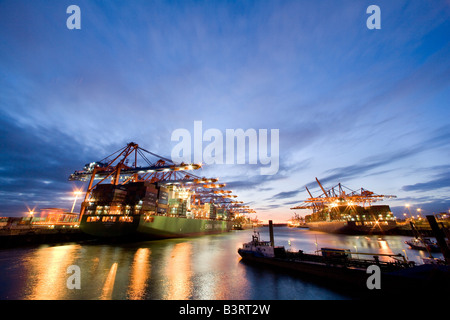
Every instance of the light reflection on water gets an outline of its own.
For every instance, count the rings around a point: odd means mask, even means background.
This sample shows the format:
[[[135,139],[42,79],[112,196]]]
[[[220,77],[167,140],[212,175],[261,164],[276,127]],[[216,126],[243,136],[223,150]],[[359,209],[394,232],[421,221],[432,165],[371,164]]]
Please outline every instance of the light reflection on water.
[[[246,264],[241,262],[237,250],[243,243],[251,240],[252,229],[223,234],[190,238],[152,241],[124,244],[103,244],[89,243],[0,250],[0,299],[137,299],[200,300],[285,299],[346,299],[350,297],[337,291],[317,285],[294,275]],[[409,259],[422,264],[421,258],[429,255],[425,252],[412,250],[403,242],[409,237],[395,236],[357,236],[335,235],[294,228],[274,227],[275,243],[295,251],[300,250],[312,252],[323,247],[345,248],[351,250],[356,255],[364,253],[380,253],[391,254],[406,253]],[[71,265],[78,265],[81,271],[81,289],[68,289],[66,284],[69,276],[66,269]],[[268,227],[258,228],[263,240],[269,240]],[[438,254],[432,254],[436,257],[443,258]]]
[[[68,266],[72,265],[79,247],[78,245],[68,245],[70,246],[49,247],[33,252],[30,256],[25,259],[25,273],[28,270],[30,277],[25,288],[25,299],[38,299],[42,300],[59,299],[63,298],[66,291],[66,283],[67,275],[66,271]]]
[[[139,248],[134,255],[133,262],[131,266],[129,284],[127,295],[128,299],[133,300],[141,300],[145,298],[145,294],[147,286],[147,282],[149,278],[151,270],[151,262],[150,258],[151,250],[148,248]]]
[[[192,268],[191,255],[192,245],[188,242],[175,244],[166,257],[165,281],[163,283],[163,287],[167,287],[167,293],[162,299],[175,300],[183,300],[187,299],[191,296],[193,288],[193,284],[191,280],[192,274]]]

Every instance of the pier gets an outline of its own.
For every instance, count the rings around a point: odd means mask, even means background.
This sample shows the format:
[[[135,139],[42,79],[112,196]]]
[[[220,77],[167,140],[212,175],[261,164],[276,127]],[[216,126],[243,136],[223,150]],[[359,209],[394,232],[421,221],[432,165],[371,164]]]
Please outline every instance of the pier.
[[[79,227],[78,214],[70,213],[58,208],[46,208],[41,210],[41,217],[29,216],[31,217],[0,217],[0,248],[4,248],[20,246],[69,242],[80,241],[85,240],[91,237],[81,231]]]
[[[64,226],[50,227],[52,226],[40,227],[28,226],[28,227],[17,229],[0,229],[0,248],[45,244],[49,244],[69,242],[74,242],[91,239],[90,236],[82,232],[78,227],[70,226]]]

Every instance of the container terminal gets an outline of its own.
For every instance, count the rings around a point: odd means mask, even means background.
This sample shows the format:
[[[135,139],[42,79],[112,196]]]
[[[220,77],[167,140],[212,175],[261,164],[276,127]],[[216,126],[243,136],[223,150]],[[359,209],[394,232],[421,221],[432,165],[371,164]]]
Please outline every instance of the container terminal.
[[[94,238],[106,238],[149,239],[182,237],[227,232],[233,229],[243,229],[251,227],[253,223],[247,215],[256,212],[241,201],[236,200],[237,196],[224,188],[227,184],[218,182],[219,178],[206,178],[195,175],[190,172],[201,168],[202,164],[177,164],[170,160],[142,148],[137,144],[132,142],[99,161],[91,162],[85,165],[83,170],[79,170],[70,175],[69,180],[87,182],[88,186],[78,215],[66,213],[64,217],[59,213],[59,220],[56,224],[55,214],[49,216],[44,220],[37,220],[31,217],[16,221],[12,218],[3,218],[4,222],[0,235],[3,240],[19,235],[23,237],[41,234],[54,234],[64,236],[77,234],[77,230]]]
[[[78,170],[69,176],[69,180],[84,182],[88,184],[79,213],[73,213],[75,201],[70,212],[56,208],[41,209],[41,217],[32,216],[34,212],[30,211],[30,216],[23,218],[0,217],[0,239],[2,244],[15,243],[30,243],[44,241],[68,241],[72,239],[99,238],[138,238],[149,239],[183,237],[224,232],[245,229],[260,225],[256,219],[251,220],[248,215],[256,212],[241,201],[216,178],[199,177],[190,172],[201,168],[201,164],[177,164],[168,159],[146,150],[132,142],[101,160],[86,164],[82,170]],[[301,204],[291,209],[312,209],[313,213],[302,218],[297,214],[288,222],[288,226],[328,232],[356,234],[390,234],[411,235],[420,240],[419,233],[432,237],[432,230],[427,222],[402,224],[398,223],[387,205],[377,206],[371,203],[394,196],[379,195],[365,189],[354,191],[340,184],[327,190],[316,177],[316,179],[323,193],[315,198],[306,187],[310,197]],[[77,197],[83,193],[78,189]],[[448,225],[444,230],[448,233]]]

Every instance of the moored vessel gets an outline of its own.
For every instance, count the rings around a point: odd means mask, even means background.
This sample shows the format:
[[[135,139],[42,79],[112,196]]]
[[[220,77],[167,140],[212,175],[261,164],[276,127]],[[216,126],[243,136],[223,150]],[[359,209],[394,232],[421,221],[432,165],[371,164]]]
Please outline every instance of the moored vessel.
[[[227,232],[231,230],[232,222],[226,220],[198,219],[182,217],[174,217],[159,215],[118,215],[113,217],[106,215],[101,217],[97,216],[91,216],[85,215],[80,224],[81,231],[91,235],[104,238],[107,237],[130,237],[130,239],[157,239],[186,237]]]
[[[404,242],[409,245],[411,249],[428,251],[429,252],[441,252],[440,248],[436,242],[428,238],[413,238]]]
[[[111,237],[146,238],[151,239],[193,236],[226,232],[231,230],[236,216],[242,217],[246,212],[253,212],[240,201],[233,200],[237,195],[231,195],[231,191],[221,189],[226,185],[217,183],[217,178],[212,179],[202,178],[186,172],[186,170],[195,170],[202,166],[194,164],[176,164],[165,158],[160,157],[156,163],[150,162],[143,152],[156,155],[138,147],[138,144],[130,143],[124,148],[102,160],[86,165],[83,171],[77,171],[71,175],[70,180],[89,181],[89,185],[80,212],[80,228],[82,232],[98,237]],[[147,163],[145,167],[137,165],[138,154],[144,157]],[[127,165],[129,156],[135,160],[132,166]],[[101,181],[94,185],[96,179]]]
[[[394,198],[395,196],[378,195],[368,190],[362,188],[357,191],[350,190],[339,183],[339,184],[330,189],[326,190],[317,178],[315,178],[323,192],[319,197],[313,197],[306,186],[310,197],[298,206],[291,208],[292,210],[301,209],[310,209],[314,212],[305,216],[305,224],[309,229],[331,233],[354,234],[385,234],[391,232],[397,228],[396,220],[388,205],[374,205],[371,203],[387,198]]]
[[[114,237],[135,236],[143,238],[166,238],[192,236],[224,232],[230,231],[233,223],[232,218],[226,210],[221,210],[212,204],[194,205],[190,203],[191,192],[182,187],[174,185],[164,186],[148,182],[131,182],[124,185],[117,186],[106,184],[102,184],[92,191],[92,197],[84,204],[85,211],[80,223],[81,231],[98,237]]]
[[[294,213],[294,215],[289,221],[288,219],[287,225],[288,227],[297,228],[306,228],[307,226],[303,217],[301,217],[296,213]]]
[[[239,214],[234,218],[232,228],[234,230],[242,230],[249,229],[253,227],[253,223],[250,218],[247,217]]]

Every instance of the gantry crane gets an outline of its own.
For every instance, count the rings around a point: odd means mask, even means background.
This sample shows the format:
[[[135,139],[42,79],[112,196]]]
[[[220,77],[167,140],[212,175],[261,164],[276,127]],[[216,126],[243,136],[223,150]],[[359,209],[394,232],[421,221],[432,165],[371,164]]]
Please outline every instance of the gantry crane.
[[[326,206],[354,205],[359,204],[363,206],[370,205],[374,202],[382,200],[385,198],[397,198],[393,195],[378,195],[371,191],[361,188],[359,190],[355,191],[348,188],[339,183],[335,186],[327,190],[323,186],[316,176],[316,180],[323,193],[317,197],[313,197],[307,186],[306,189],[310,197],[298,206],[291,208],[291,210],[300,209],[312,209],[314,213],[320,211]]]
[[[83,170],[74,172],[69,178],[70,181],[89,181],[85,196],[84,201],[81,207],[80,218],[84,214],[85,206],[91,196],[93,190],[100,184],[107,181],[114,185],[125,184],[129,182],[137,182],[146,181],[163,185],[182,185],[193,192],[194,196],[192,200],[195,202],[196,197],[204,198],[203,194],[209,194],[214,203],[219,202],[216,198],[222,199],[235,197],[237,196],[230,195],[231,191],[211,192],[225,186],[225,184],[218,184],[218,178],[210,178],[200,177],[185,171],[190,170],[196,170],[202,168],[201,164],[176,164],[172,160],[163,157],[139,147],[137,143],[131,142],[124,147],[99,161],[86,164]],[[138,160],[144,161],[145,166],[138,166]],[[153,162],[149,160],[150,156],[155,157],[156,161]],[[96,184],[94,180],[99,180]]]
[[[85,204],[89,199],[95,187],[110,178],[110,183],[114,185],[125,184],[132,181],[133,182],[148,181],[153,183],[157,182],[178,183],[194,183],[198,184],[205,183],[210,183],[218,180],[202,178],[186,172],[185,170],[196,170],[201,168],[201,164],[176,164],[172,160],[163,157],[139,147],[137,143],[131,142],[119,150],[99,161],[90,163],[85,165],[84,170],[74,172],[69,178],[70,181],[89,181],[84,200],[80,213],[80,218],[84,214]],[[145,154],[158,158],[155,162],[151,162]],[[145,166],[138,166],[138,159],[145,162]],[[94,184],[95,179],[99,181]],[[131,164],[128,163],[132,160]]]
[[[100,179],[99,184],[111,176],[112,184],[118,185],[120,182],[124,184],[130,181],[149,181],[153,182],[167,180],[199,179],[199,177],[187,173],[183,170],[196,170],[201,168],[201,164],[176,164],[171,160],[160,156],[141,148],[136,144],[132,142],[131,143],[112,154],[99,161],[90,163],[85,165],[84,170],[80,171],[76,171],[70,175],[69,180],[76,181],[85,181],[90,180],[91,185],[95,179]],[[146,162],[147,166],[143,167],[138,165],[138,154]],[[157,157],[157,161],[153,163],[147,157],[145,153]],[[130,158],[133,158],[133,163],[129,165]]]

